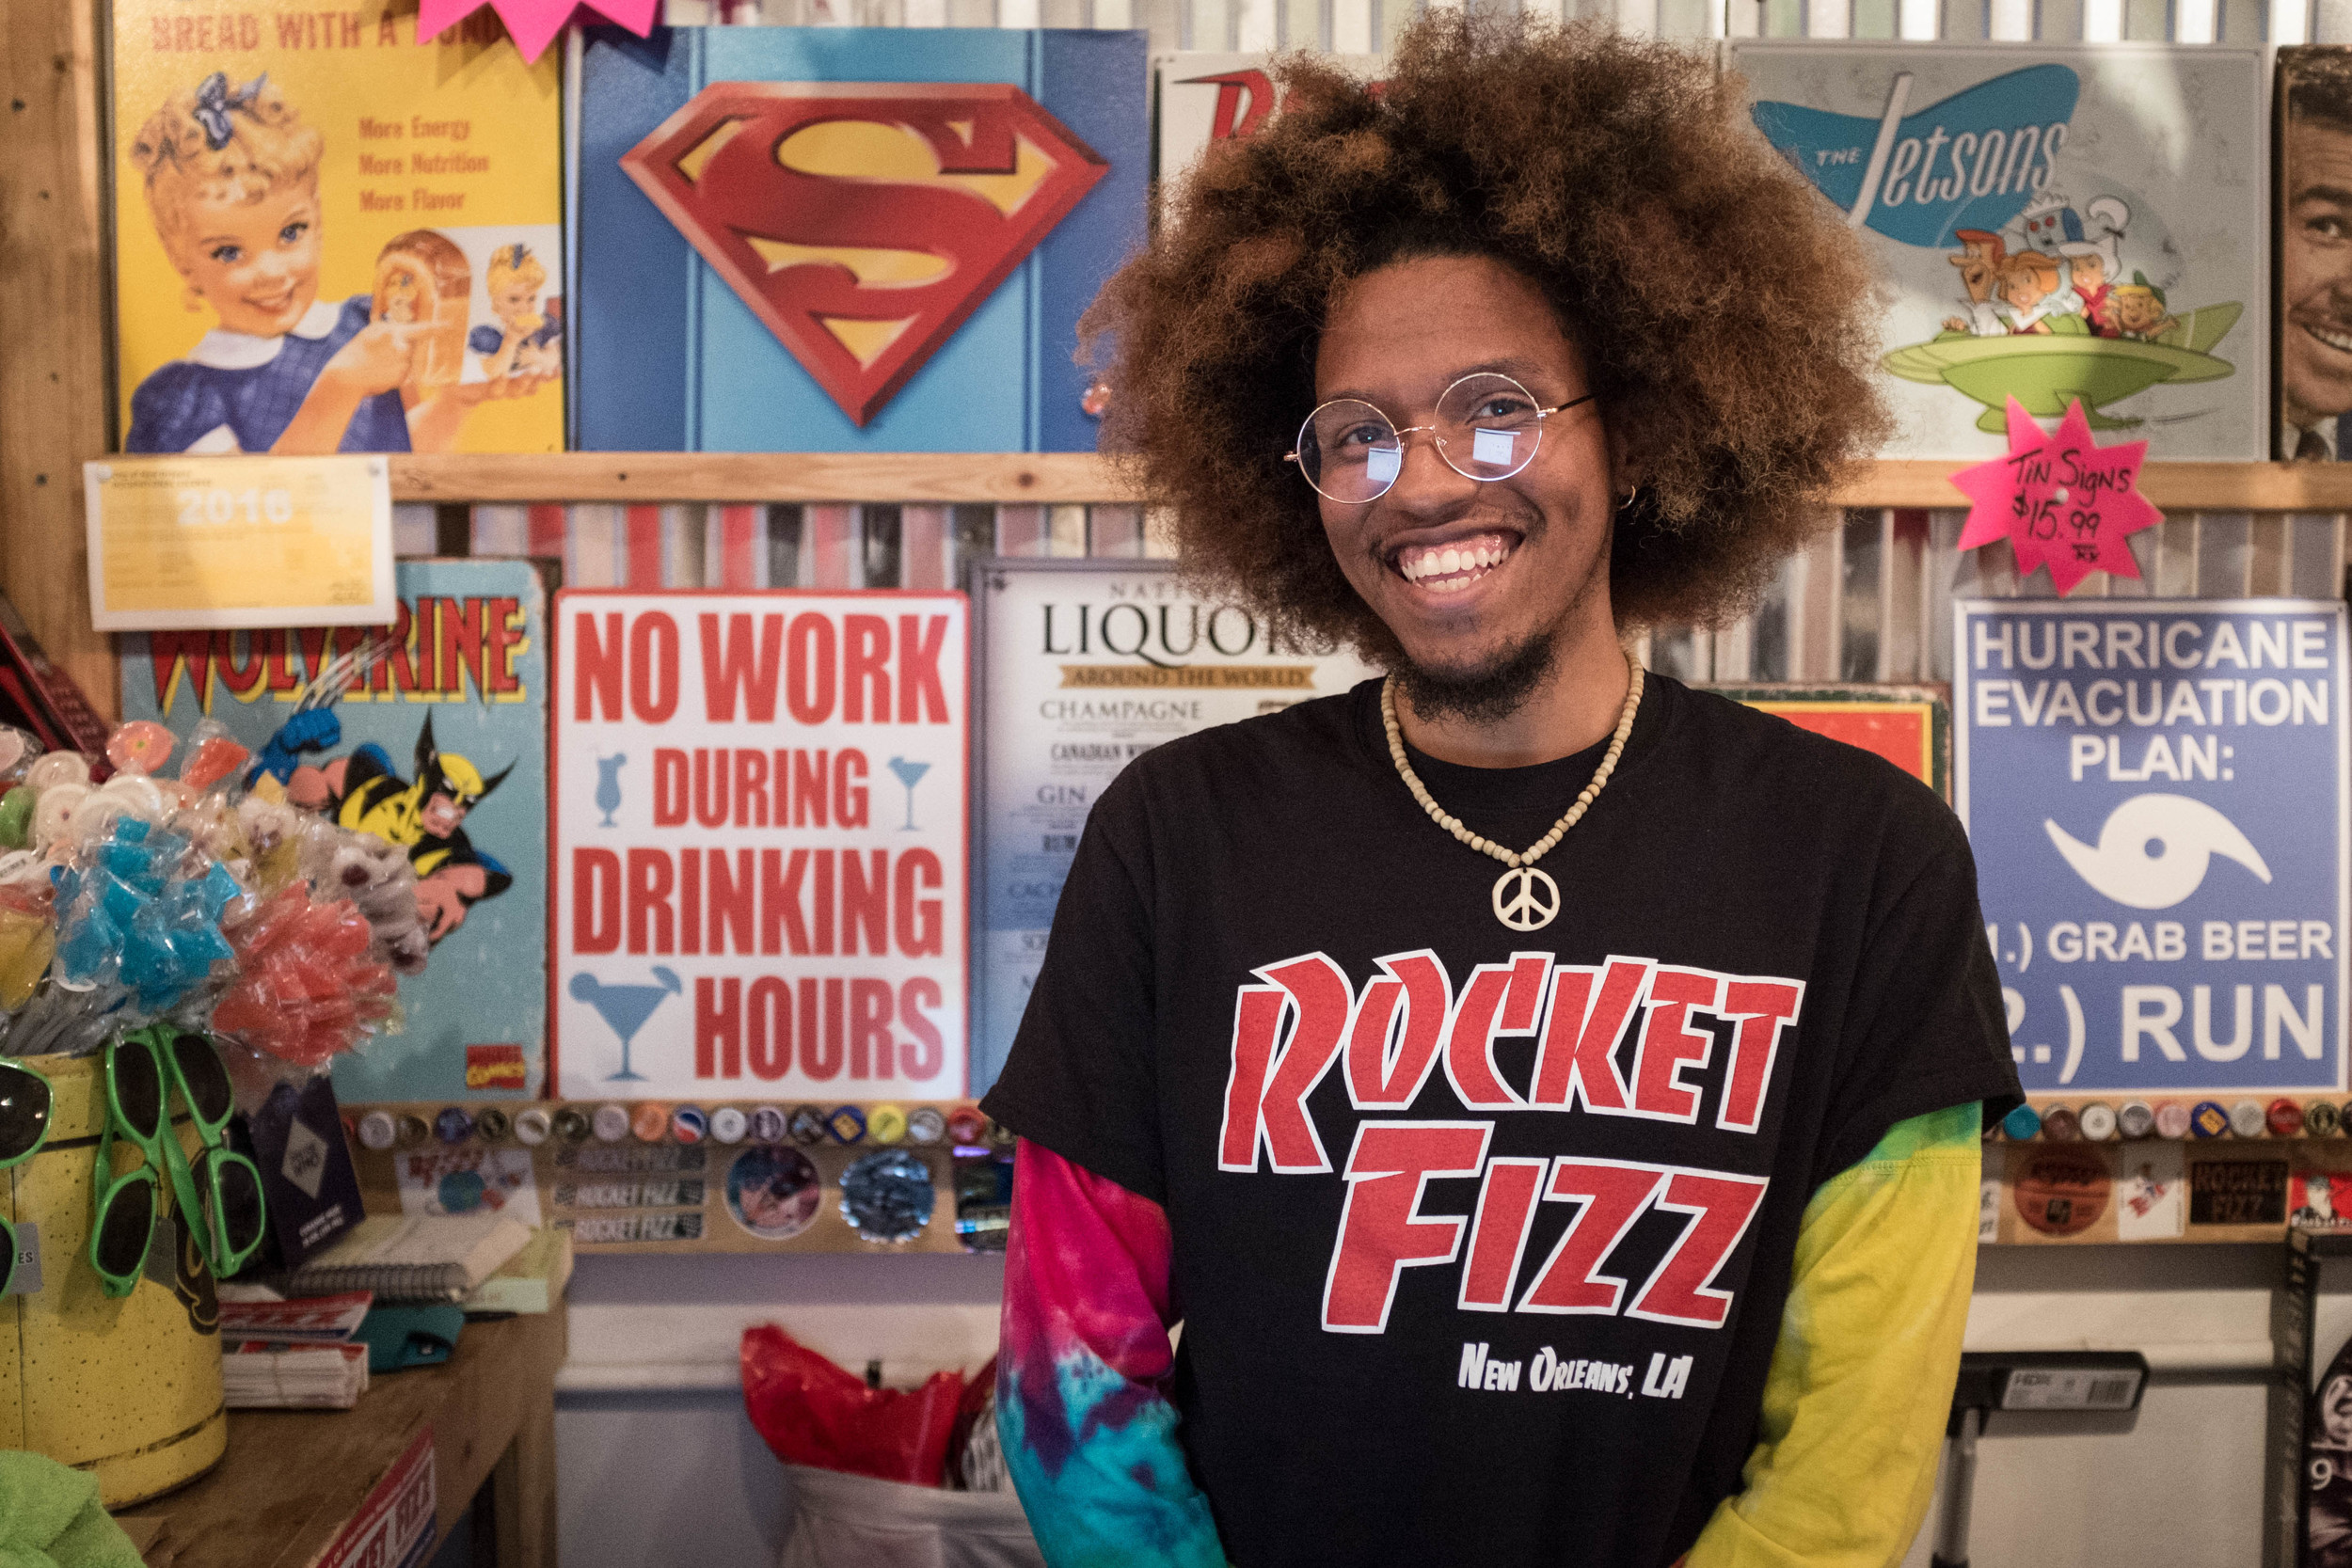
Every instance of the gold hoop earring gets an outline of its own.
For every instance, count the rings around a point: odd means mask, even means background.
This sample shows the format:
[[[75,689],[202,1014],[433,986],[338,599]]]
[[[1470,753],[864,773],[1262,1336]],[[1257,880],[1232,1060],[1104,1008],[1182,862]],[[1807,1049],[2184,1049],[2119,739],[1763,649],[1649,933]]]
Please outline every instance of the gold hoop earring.
[[[1624,499],[1617,504],[1615,510],[1620,513],[1624,512],[1629,508],[1640,492],[1637,484],[1629,489]]]

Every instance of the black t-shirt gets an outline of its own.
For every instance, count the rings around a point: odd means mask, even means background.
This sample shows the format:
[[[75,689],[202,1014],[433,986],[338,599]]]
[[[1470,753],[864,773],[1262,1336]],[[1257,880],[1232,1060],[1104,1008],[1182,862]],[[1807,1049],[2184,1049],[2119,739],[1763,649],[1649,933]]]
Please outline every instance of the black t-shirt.
[[[1023,1135],[1166,1208],[1173,1234],[1173,1294],[1184,1317],[1174,1393],[1189,1463],[1238,1568],[1386,1561],[1658,1566],[1688,1548],[1750,1454],[1804,1206],[1900,1119],[1979,1099],[2004,1110],[2017,1088],[1963,831],[1935,794],[1880,758],[1653,675],[1618,768],[1585,817],[1539,863],[1560,890],[1558,917],[1536,930],[1511,929],[1497,914],[1502,863],[1454,841],[1413,800],[1386,751],[1376,684],[1164,745],[1127,768],[1091,812],[1016,1044],[984,1108]],[[1432,796],[1475,832],[1519,848],[1544,834],[1598,765],[1602,747],[1531,768],[1479,769],[1412,757]]]

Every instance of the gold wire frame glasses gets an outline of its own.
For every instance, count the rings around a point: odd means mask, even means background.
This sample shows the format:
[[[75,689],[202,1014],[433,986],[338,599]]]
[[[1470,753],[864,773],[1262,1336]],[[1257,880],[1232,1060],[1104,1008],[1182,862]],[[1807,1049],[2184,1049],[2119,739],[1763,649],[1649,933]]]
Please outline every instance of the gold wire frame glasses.
[[[1516,379],[1497,372],[1480,372],[1458,378],[1439,395],[1432,423],[1399,428],[1375,405],[1359,399],[1334,399],[1316,407],[1301,424],[1295,450],[1284,455],[1319,494],[1343,504],[1363,504],[1387,493],[1402,470],[1406,436],[1428,431],[1440,458],[1457,473],[1485,483],[1508,478],[1525,468],[1540,446],[1544,420],[1595,399],[1592,392],[1547,408]]]

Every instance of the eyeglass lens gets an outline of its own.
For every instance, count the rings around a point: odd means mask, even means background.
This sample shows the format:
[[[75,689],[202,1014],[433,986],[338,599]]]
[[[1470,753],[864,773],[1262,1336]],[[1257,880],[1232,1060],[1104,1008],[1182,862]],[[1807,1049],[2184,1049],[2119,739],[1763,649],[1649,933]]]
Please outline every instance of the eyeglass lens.
[[[174,1035],[173,1047],[176,1063],[199,1118],[209,1126],[224,1121],[232,1108],[233,1099],[226,1070],[212,1042],[203,1035],[184,1032]]]
[[[96,1258],[101,1273],[123,1277],[136,1272],[143,1264],[154,1226],[156,1187],[151,1180],[132,1180],[114,1187],[101,1220]]]
[[[254,1167],[242,1159],[223,1157],[211,1150],[204,1155],[208,1178],[204,1184],[208,1195],[216,1191],[221,1229],[231,1253],[244,1251],[260,1239],[263,1212],[259,1184]]]
[[[1511,377],[1492,372],[1465,377],[1445,389],[1434,412],[1432,436],[1441,459],[1465,477],[1488,482],[1512,476],[1530,462],[1541,441],[1543,411],[1526,388]],[[1404,454],[1402,436],[1389,417],[1372,403],[1343,398],[1322,404],[1310,415],[1301,432],[1298,446],[1300,467],[1312,486],[1327,497],[1345,502],[1369,501],[1387,492],[1401,472]]]
[[[117,1041],[110,1051],[111,1073],[117,1103],[131,1131],[141,1139],[152,1140],[161,1134],[162,1088],[157,1063],[151,1048],[142,1041],[128,1038]]]
[[[40,1145],[44,1134],[51,1110],[50,1086],[36,1075],[21,1068],[0,1065],[0,1164],[23,1158]]]

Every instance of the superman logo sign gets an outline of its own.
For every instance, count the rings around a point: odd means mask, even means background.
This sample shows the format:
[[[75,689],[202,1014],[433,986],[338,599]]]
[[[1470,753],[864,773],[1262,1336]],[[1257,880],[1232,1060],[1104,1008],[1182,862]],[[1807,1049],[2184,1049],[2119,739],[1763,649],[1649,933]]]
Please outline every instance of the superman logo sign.
[[[625,155],[621,166],[857,425],[866,425],[1109,170],[1105,162],[1024,92],[1013,86],[738,82],[710,86]]]

